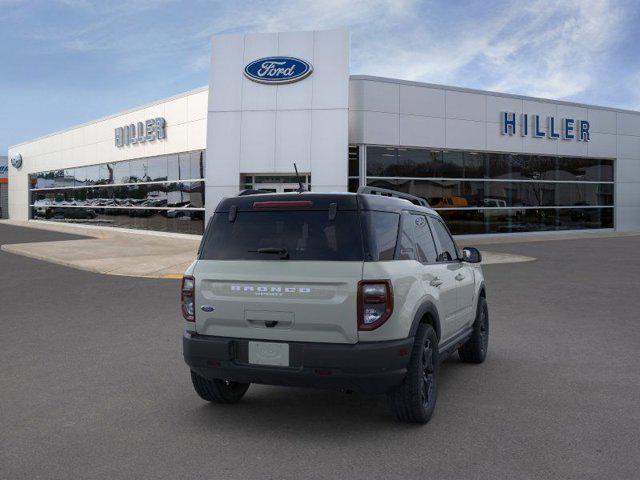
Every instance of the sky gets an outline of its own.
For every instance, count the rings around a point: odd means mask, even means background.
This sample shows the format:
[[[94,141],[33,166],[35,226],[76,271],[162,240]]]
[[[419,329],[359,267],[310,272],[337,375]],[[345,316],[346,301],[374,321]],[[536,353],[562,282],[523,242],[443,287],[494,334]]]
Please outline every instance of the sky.
[[[158,0],[0,0],[0,155],[6,155],[7,146],[206,85],[208,81],[210,38],[213,34],[309,30],[345,28],[351,32],[351,73],[381,76],[556,99],[635,110],[640,110],[640,0],[512,1],[314,0],[184,1]]]

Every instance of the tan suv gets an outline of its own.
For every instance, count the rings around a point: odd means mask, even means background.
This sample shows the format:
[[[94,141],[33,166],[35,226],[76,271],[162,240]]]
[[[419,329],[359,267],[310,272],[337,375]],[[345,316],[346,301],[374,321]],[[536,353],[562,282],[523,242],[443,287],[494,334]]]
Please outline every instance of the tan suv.
[[[456,350],[463,361],[477,363],[484,361],[488,342],[488,312],[479,252],[473,248],[459,250],[440,216],[422,200],[405,194],[367,187],[357,193],[298,193],[243,195],[221,201],[208,224],[196,260],[186,272],[182,284],[182,312],[186,322],[182,348],[196,392],[205,400],[220,403],[239,402],[251,383],[332,388],[367,393],[388,393],[399,420],[424,423],[430,419],[436,403],[438,370],[441,359]]]

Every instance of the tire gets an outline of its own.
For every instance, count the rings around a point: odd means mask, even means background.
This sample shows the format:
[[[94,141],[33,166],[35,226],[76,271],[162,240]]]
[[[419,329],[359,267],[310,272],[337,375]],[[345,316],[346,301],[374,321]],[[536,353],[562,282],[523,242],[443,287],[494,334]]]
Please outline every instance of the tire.
[[[241,383],[222,380],[217,379],[209,380],[191,371],[191,377],[194,388],[197,394],[203,399],[212,403],[231,404],[239,402],[247,391],[250,385],[249,383]]]
[[[467,342],[458,349],[459,356],[462,361],[468,363],[482,363],[486,358],[488,349],[489,331],[489,319],[487,303],[485,297],[480,297],[476,317],[473,326],[473,331],[472,335]]]
[[[411,423],[427,423],[430,419],[435,408],[437,396],[437,373],[439,368],[438,339],[432,327],[426,324],[421,324],[417,331],[405,379],[399,387],[389,394],[389,399],[399,421]]]

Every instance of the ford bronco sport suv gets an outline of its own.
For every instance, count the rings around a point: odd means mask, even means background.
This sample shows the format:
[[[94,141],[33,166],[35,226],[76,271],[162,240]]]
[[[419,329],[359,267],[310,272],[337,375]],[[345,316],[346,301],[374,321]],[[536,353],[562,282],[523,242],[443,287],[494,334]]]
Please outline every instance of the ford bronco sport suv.
[[[479,251],[468,247],[460,252],[441,217],[421,199],[394,192],[366,187],[355,193],[298,193],[242,195],[221,201],[205,230],[196,261],[186,271],[182,284],[182,311],[185,321],[183,351],[197,395],[210,402],[233,403],[241,399],[251,383],[278,385],[324,387],[368,393],[387,393],[399,421],[426,423],[431,417],[436,401],[440,359],[457,350],[463,362],[482,363],[488,351],[488,311]]]

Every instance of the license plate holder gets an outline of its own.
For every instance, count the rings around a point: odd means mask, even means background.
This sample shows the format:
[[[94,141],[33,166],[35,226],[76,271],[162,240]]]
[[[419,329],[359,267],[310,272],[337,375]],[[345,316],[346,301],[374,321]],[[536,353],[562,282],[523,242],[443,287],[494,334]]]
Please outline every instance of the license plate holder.
[[[290,366],[289,361],[289,344],[280,342],[269,342],[249,341],[248,348],[248,358],[249,364],[259,365],[278,366],[286,367]]]

